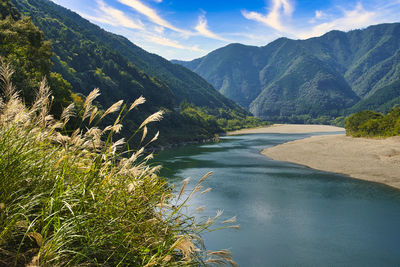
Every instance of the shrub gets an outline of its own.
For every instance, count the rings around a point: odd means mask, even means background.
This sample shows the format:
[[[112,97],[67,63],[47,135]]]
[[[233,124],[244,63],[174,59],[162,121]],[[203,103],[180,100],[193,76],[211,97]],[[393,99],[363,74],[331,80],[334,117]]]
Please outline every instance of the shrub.
[[[203,265],[209,263],[233,263],[229,251],[205,251],[200,235],[204,231],[216,229],[214,224],[221,213],[213,218],[197,219],[184,213],[182,209],[196,192],[202,192],[202,183],[209,175],[204,176],[194,187],[193,191],[185,194],[186,180],[179,194],[175,194],[171,186],[157,175],[160,166],[151,166],[146,163],[153,155],[144,156],[144,148],[157,138],[158,134],[147,142],[147,124],[161,119],[163,112],[157,112],[146,119],[134,134],[141,134],[142,147],[134,151],[126,151],[124,139],[113,140],[122,127],[121,122],[125,114],[145,101],[141,97],[128,107],[121,101],[113,105],[100,116],[104,117],[111,113],[119,114],[114,124],[103,129],[93,125],[99,115],[96,107],[91,104],[100,91],[95,90],[88,95],[82,107],[82,123],[92,128],[77,129],[67,135],[63,130],[71,117],[76,113],[72,104],[62,112],[61,120],[55,120],[50,114],[50,93],[45,81],[42,82],[36,99],[29,109],[22,103],[11,82],[12,71],[9,66],[1,63],[0,76],[5,91],[0,102],[0,266],[72,266],[83,265],[104,266]],[[235,228],[233,219],[225,221],[229,227]]]
[[[374,119],[378,119],[383,117],[383,115],[379,113],[374,111],[367,110],[365,111],[361,111],[352,115],[348,118],[347,119],[345,123],[346,133],[347,135],[360,136],[360,127],[368,121]]]
[[[398,135],[400,134],[400,108],[397,107],[392,109],[387,115],[383,116],[382,114],[372,111],[362,111],[352,115],[347,119],[346,124],[346,131],[347,135],[358,137],[364,136],[369,137],[388,137]]]

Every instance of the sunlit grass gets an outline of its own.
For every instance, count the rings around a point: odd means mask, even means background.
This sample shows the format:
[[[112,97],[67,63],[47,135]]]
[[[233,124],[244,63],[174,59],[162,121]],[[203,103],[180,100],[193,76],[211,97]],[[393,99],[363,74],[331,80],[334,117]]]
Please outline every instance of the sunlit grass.
[[[185,182],[181,191],[175,194],[172,187],[158,176],[159,167],[147,164],[153,155],[144,155],[144,148],[157,139],[158,135],[147,137],[147,124],[162,119],[162,112],[157,112],[146,119],[135,134],[140,134],[142,146],[134,150],[123,150],[127,147],[124,139],[114,140],[122,125],[122,121],[127,112],[131,112],[145,100],[140,98],[132,104],[116,103],[104,112],[99,112],[92,102],[100,93],[96,89],[87,97],[81,111],[71,105],[65,109],[59,121],[50,116],[51,97],[49,88],[44,80],[30,109],[25,106],[11,82],[12,71],[10,67],[2,62],[0,70],[3,93],[0,103],[0,265],[9,266],[98,266],[170,266],[220,264],[234,264],[229,251],[206,251],[200,236],[202,232],[234,226],[235,219],[225,220],[225,224],[214,226],[221,213],[214,217],[198,220],[183,213],[183,208],[196,193],[204,192],[201,185],[208,175],[199,180],[192,191],[185,193]],[[81,125],[86,125],[67,134],[64,131],[69,120],[77,114],[82,114]],[[102,129],[97,127],[95,122],[113,113],[118,117],[113,124]]]

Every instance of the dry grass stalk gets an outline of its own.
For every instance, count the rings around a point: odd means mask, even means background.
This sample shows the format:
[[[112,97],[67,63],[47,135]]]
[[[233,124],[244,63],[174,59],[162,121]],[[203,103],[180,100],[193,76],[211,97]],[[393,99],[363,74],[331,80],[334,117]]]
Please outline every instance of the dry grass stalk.
[[[144,126],[143,131],[142,137],[141,140],[141,144],[143,142],[147,135],[148,131],[147,126]]]
[[[0,64],[0,79],[4,88],[4,98],[0,102],[0,162],[19,162],[11,167],[0,163],[0,172],[9,175],[0,177],[0,212],[6,211],[13,217],[0,216],[0,226],[4,226],[5,231],[0,232],[0,264],[6,256],[13,262],[22,261],[21,265],[40,266],[53,266],[130,265],[153,266],[202,265],[206,256],[199,234],[210,229],[211,223],[197,222],[195,218],[184,214],[181,209],[188,199],[203,188],[201,184],[211,173],[206,174],[195,186],[182,205],[177,207],[170,204],[176,197],[164,180],[157,176],[161,166],[150,166],[146,164],[153,156],[143,156],[144,147],[140,148],[128,158],[121,157],[128,152],[118,151],[125,142],[123,138],[115,142],[109,137],[120,131],[122,126],[119,122],[121,115],[112,125],[104,128],[76,129],[69,135],[62,132],[71,117],[75,115],[74,106],[70,104],[62,113],[60,121],[53,118],[49,113],[51,102],[50,91],[44,79],[41,85],[36,99],[31,108],[27,108],[20,99],[11,82],[12,71],[9,65]],[[99,112],[93,104],[94,99],[101,94],[95,88],[84,101],[82,121],[89,117],[90,125]],[[146,133],[142,138],[142,142],[147,135],[147,124],[161,119],[164,112],[160,111],[149,116],[140,126]],[[209,259],[209,262],[229,263],[233,262],[227,253],[211,255],[219,259]],[[121,109],[121,101],[108,108],[102,117]],[[129,111],[146,101],[141,96],[130,106]],[[189,181],[183,185],[178,197],[182,197]],[[148,144],[159,138],[157,133]],[[214,221],[222,214],[218,215],[210,220]],[[124,239],[122,247],[120,238]]]
[[[83,105],[84,111],[84,113],[82,117],[82,121],[83,121],[88,117],[91,112],[93,108],[92,101],[100,95],[100,90],[97,88],[95,89],[88,94],[90,95],[87,96],[85,101]]]
[[[211,171],[209,172],[202,177],[199,181],[198,184],[202,183],[206,178],[210,177],[213,173],[213,171]]]
[[[186,178],[183,182],[183,184],[178,195],[177,201],[178,200],[179,200],[184,192],[186,188],[186,187],[188,184],[190,180],[190,178]]]
[[[123,103],[123,100],[121,100],[115,103],[109,108],[107,109],[101,117],[100,120],[104,118],[106,116],[112,113],[119,111]]]
[[[134,101],[128,110],[129,111],[130,111],[136,107],[146,102],[145,98],[142,96],[139,97],[139,98]]]
[[[152,122],[160,121],[163,117],[164,112],[163,111],[159,111],[151,115],[143,121],[143,122],[139,127],[139,129],[143,128],[146,125]]]
[[[234,223],[238,220],[237,219],[235,215],[234,217],[231,218],[222,222],[223,223],[227,224]]]
[[[201,192],[201,194],[205,194],[211,191],[213,189],[211,188],[207,188],[207,189]]]
[[[96,107],[94,107],[91,113],[89,120],[89,124],[90,126],[98,113],[98,108]]]
[[[184,257],[184,259],[190,261],[191,259],[191,255],[195,250],[195,246],[188,236],[177,236],[178,240],[172,245],[172,248],[175,248],[179,250],[183,253]]]

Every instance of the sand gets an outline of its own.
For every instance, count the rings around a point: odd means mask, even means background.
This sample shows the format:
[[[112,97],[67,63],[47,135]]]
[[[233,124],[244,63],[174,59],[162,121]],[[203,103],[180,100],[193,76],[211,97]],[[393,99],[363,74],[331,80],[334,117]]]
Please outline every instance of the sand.
[[[316,136],[279,145],[263,150],[261,153],[275,160],[284,161],[305,165],[315,169],[345,174],[355,178],[381,183],[400,189],[400,136],[382,139],[353,138],[341,134],[339,135],[328,135]]]
[[[253,134],[264,133],[304,133],[327,132],[333,132],[344,131],[344,128],[337,127],[333,126],[323,125],[308,125],[288,124],[273,124],[275,125],[259,128],[244,129],[236,131],[228,132],[227,135]]]

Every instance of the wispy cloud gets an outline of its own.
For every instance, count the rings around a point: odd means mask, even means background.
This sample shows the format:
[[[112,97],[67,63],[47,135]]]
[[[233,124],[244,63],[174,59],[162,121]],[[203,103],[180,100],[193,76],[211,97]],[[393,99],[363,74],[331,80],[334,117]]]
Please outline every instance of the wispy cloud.
[[[309,20],[309,23],[313,24],[317,23],[317,22],[322,20],[328,18],[329,15],[323,11],[321,10],[315,10],[315,16]]]
[[[185,46],[178,42],[174,40],[169,39],[165,37],[152,35],[147,37],[148,40],[161,45],[164,46],[180,49],[185,50],[187,50],[199,52],[206,52],[203,50],[198,48],[198,46]]]
[[[152,52],[171,58],[191,58],[200,56],[219,47],[221,43],[238,42],[250,45],[265,45],[275,39],[283,36],[291,38],[308,38],[322,35],[331,30],[341,30],[345,31],[364,27],[374,24],[399,21],[400,0],[350,0],[320,1],[308,1],[306,6],[302,0],[263,0],[266,4],[264,11],[247,9],[242,8],[241,15],[235,12],[241,9],[239,1],[221,1],[221,6],[229,10],[223,15],[226,23],[220,24],[221,18],[214,19],[201,9],[196,1],[191,1],[189,7],[196,7],[182,12],[182,5],[173,13],[169,12],[180,3],[174,1],[152,0],[93,0],[89,1],[75,0],[51,0],[76,11],[84,17],[103,26],[107,30],[126,36],[134,43]],[[168,4],[167,11],[163,10]],[[224,30],[220,31],[223,24]]]
[[[319,10],[316,10],[315,13],[315,17],[316,19],[320,19],[326,16],[326,15],[323,11]]]
[[[266,15],[257,12],[242,10],[242,15],[246,18],[250,20],[254,20],[263,23],[276,30],[283,32],[288,32],[289,30],[287,26],[286,27],[282,21],[284,17],[286,19],[291,16],[294,10],[292,3],[288,0],[271,0],[272,7]]]
[[[181,29],[172,25],[171,23],[164,19],[159,15],[158,15],[157,11],[145,5],[141,2],[138,0],[117,0],[121,3],[125,5],[130,7],[148,18],[151,21],[156,24],[174,31],[177,32],[185,34],[192,34],[192,33],[183,29]]]
[[[330,8],[331,12],[323,10],[315,10],[315,16],[306,22],[297,20],[292,17],[294,10],[294,4],[288,0],[271,0],[271,7],[268,13],[264,15],[256,12],[242,11],[242,15],[247,19],[256,21],[264,24],[283,35],[299,38],[308,38],[322,35],[331,30],[339,30],[346,31],[365,27],[374,24],[390,21],[395,21],[397,16],[393,16],[392,12],[390,12],[391,8],[399,5],[400,0],[394,1],[384,4],[379,1],[370,9],[365,9],[362,3],[358,2],[355,6],[351,7],[336,6],[334,9]]]
[[[213,32],[208,29],[207,20],[205,16],[205,14],[203,14],[199,16],[199,18],[197,26],[195,28],[197,32],[201,35],[209,38],[227,42],[229,42],[230,41],[226,39]]]
[[[162,32],[162,28],[161,30],[160,27],[166,28],[176,32],[181,33],[186,37],[191,36],[199,35],[213,39],[228,42],[230,41],[217,34],[211,31],[208,27],[207,18],[206,20],[205,14],[200,15],[199,17],[197,26],[195,28],[196,32],[179,28],[173,25],[168,21],[161,17],[156,10],[144,4],[138,0],[117,0],[121,3],[125,5],[130,7],[135,10],[139,13],[145,16],[152,22],[159,26],[157,29],[157,32]]]
[[[342,8],[343,15],[326,22],[321,23],[302,33],[298,34],[298,37],[303,38],[307,38],[321,35],[329,31],[334,30],[341,30],[346,31],[356,29],[375,24],[380,22],[380,17],[378,12],[374,11],[369,11],[365,9],[361,3],[358,3],[355,8],[348,10]]]
[[[108,5],[102,0],[97,0],[98,9],[96,10],[95,15],[91,15],[79,12],[79,14],[89,20],[96,22],[107,24],[114,26],[120,26],[132,29],[144,29],[143,23],[139,20],[134,20],[127,16],[123,12]]]
[[[141,9],[141,13],[152,18],[151,20],[156,23],[156,26],[150,27],[145,27],[141,21],[135,21],[122,11],[108,5],[102,0],[97,0],[97,8],[94,13],[96,15],[91,15],[80,12],[81,15],[89,20],[118,27],[121,26],[126,28],[139,30],[141,33],[137,32],[137,36],[140,36],[143,40],[152,42],[164,46],[183,50],[187,50],[199,52],[206,52],[198,48],[198,46],[186,46],[175,40],[170,39],[164,36],[164,29],[167,28],[174,30],[181,33],[186,31],[176,28],[158,16],[154,10],[143,8],[144,5],[136,5],[136,8]],[[127,1],[121,0],[120,3],[129,2],[133,5],[140,1]],[[155,0],[159,2],[163,0]]]

